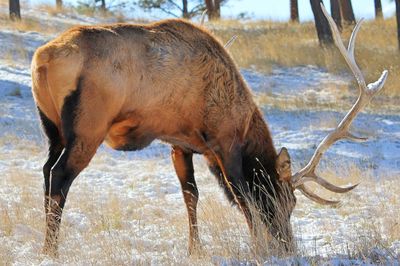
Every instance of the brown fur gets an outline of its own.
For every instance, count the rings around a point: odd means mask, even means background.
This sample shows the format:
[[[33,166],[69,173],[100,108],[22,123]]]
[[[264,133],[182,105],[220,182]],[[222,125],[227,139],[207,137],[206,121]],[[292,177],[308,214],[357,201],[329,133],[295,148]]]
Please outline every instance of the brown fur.
[[[106,106],[99,105],[100,110],[94,110],[105,122],[106,131],[112,130],[108,136],[111,146],[115,135],[114,130],[121,131],[112,124],[121,123],[126,130],[139,124],[143,131],[152,131],[159,137],[177,138],[191,138],[195,136],[181,136],[182,131],[206,130],[210,134],[216,137],[230,134],[232,129],[240,130],[238,137],[242,138],[245,122],[256,107],[251,98],[250,93],[232,61],[222,46],[205,30],[180,20],[170,20],[146,26],[141,26],[121,24],[106,26],[74,28],[37,50],[33,63],[34,83],[33,90],[38,107],[55,123],[59,125],[59,118],[64,98],[75,89],[80,75],[86,77],[91,84],[88,95],[95,93],[103,96]],[[47,72],[47,85],[41,86],[36,77],[40,77],[40,69]],[[82,125],[82,131],[92,131],[91,123]],[[135,119],[128,117],[131,112]],[[124,116],[125,121],[117,121]]]
[[[191,152],[206,154],[211,167],[220,168],[215,172],[225,175],[221,182],[228,194],[234,197],[246,215],[246,205],[239,195],[237,186],[254,181],[254,171],[265,170],[272,180],[268,192],[272,190],[280,191],[276,169],[277,155],[268,128],[252,98],[251,93],[230,56],[220,43],[207,30],[182,20],[166,20],[154,24],[142,25],[121,24],[98,26],[84,26],[73,28],[37,50],[32,63],[33,93],[37,105],[47,118],[55,124],[61,135],[62,141],[69,151],[59,168],[69,169],[73,178],[88,164],[98,146],[103,140],[114,149],[132,150],[141,149],[157,138],[176,146],[174,154],[174,163],[181,182],[193,177],[186,173]],[[80,86],[79,101],[72,129],[64,128],[62,113],[65,98],[76,90]],[[197,238],[195,214],[189,213],[193,238]],[[267,205],[263,211],[272,212],[267,198],[256,199]],[[70,146],[65,131],[73,131],[74,141]],[[185,202],[193,201],[192,197],[185,197]]]

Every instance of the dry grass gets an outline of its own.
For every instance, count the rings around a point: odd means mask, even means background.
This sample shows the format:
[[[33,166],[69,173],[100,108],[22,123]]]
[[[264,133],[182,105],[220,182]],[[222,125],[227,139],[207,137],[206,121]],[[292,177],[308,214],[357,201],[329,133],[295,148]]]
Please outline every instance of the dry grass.
[[[230,50],[237,63],[242,67],[253,68],[264,71],[270,70],[273,65],[289,66],[308,65],[314,65],[326,68],[330,71],[337,72],[348,72],[347,67],[336,49],[321,50],[316,37],[315,27],[313,23],[292,24],[286,23],[256,22],[241,23],[236,21],[225,21],[217,24],[208,25],[219,38],[224,41],[229,40],[234,34],[239,36],[235,43],[231,46]],[[400,70],[400,53],[397,47],[396,30],[396,23],[394,18],[381,21],[366,21],[360,31],[356,46],[356,58],[368,81],[374,81],[380,76],[382,69],[388,69],[390,73],[383,94],[390,96],[400,96],[400,78],[397,74]],[[348,41],[352,28],[345,28],[342,34],[344,39]]]
[[[244,260],[259,264],[272,259],[273,250],[266,248],[272,242],[262,233],[263,241],[256,244],[252,241],[243,216],[236,208],[231,208],[229,204],[215,188],[217,185],[210,175],[203,176],[207,166],[201,164],[195,169],[200,177],[198,181],[201,194],[199,208],[199,225],[202,247],[198,253],[192,256],[187,255],[187,245],[188,227],[186,213],[182,199],[172,199],[161,193],[157,198],[149,197],[140,189],[134,189],[135,200],[111,186],[107,189],[98,187],[90,179],[97,175],[112,175],[113,159],[105,153],[99,153],[88,168],[72,186],[62,223],[60,258],[54,262],[65,264],[140,265],[156,264],[169,265],[216,265],[227,259],[232,265]],[[299,252],[291,261],[301,260],[317,264],[328,261],[331,256],[339,256],[367,261],[371,260],[377,264],[384,264],[388,258],[396,258],[399,254],[392,253],[391,244],[400,240],[400,198],[396,179],[390,176],[377,182],[371,173],[353,166],[339,168],[336,164],[323,167],[321,174],[337,184],[342,185],[362,180],[360,187],[355,192],[340,197],[344,202],[341,208],[326,208],[312,203],[299,194],[297,207],[293,215],[294,230],[297,235],[314,235],[318,230],[321,235],[334,233],[334,235],[312,245],[301,239],[298,242]],[[0,229],[2,265],[50,262],[51,260],[41,254],[44,228],[44,215],[42,190],[41,163],[45,155],[35,143],[20,140],[14,149],[0,155],[0,159],[6,168],[0,181]],[[148,177],[157,182],[158,162],[151,160],[145,162],[130,162],[129,165],[147,165]],[[1,146],[16,143],[14,137],[1,138]],[[140,187],[142,180],[132,177],[130,188]],[[326,197],[339,197],[324,191],[317,188],[316,192]],[[348,228],[347,235],[337,229],[344,226]],[[338,176],[350,176],[350,179],[337,179]],[[324,254],[329,257],[309,256]],[[34,172],[29,164],[35,164]],[[123,159],[120,164],[127,163]]]
[[[326,68],[333,72],[348,72],[347,67],[336,49],[321,49],[317,41],[314,23],[295,24],[264,21],[242,23],[238,21],[222,21],[217,24],[206,24],[222,41],[227,41],[234,35],[240,36],[229,50],[240,67],[251,68],[266,72],[270,71],[273,65],[287,66],[314,65]],[[356,48],[356,58],[368,81],[375,81],[383,69],[388,69],[390,73],[383,94],[389,96],[396,96],[397,100],[400,96],[399,84],[400,60],[400,53],[397,48],[396,31],[396,23],[394,18],[384,20],[374,21],[367,21],[363,26],[358,37]],[[6,14],[1,14],[0,23],[3,28],[16,29],[23,31],[37,31],[47,33],[55,33],[60,31],[59,27],[52,26],[32,18],[25,18],[17,22],[10,22]],[[37,8],[54,16],[60,13],[66,14],[76,12],[89,17],[117,17],[119,22],[127,20],[119,13],[108,12],[104,13],[92,8],[82,8],[78,9],[69,7],[58,10],[53,5],[42,5]],[[345,40],[349,38],[352,28],[345,28],[342,35]],[[66,25],[67,29],[73,25]]]
[[[29,16],[22,14],[22,19],[18,21],[11,21],[7,13],[2,13],[0,16],[0,28],[22,31],[25,32],[30,31],[34,31],[39,32],[45,34],[58,34],[63,31],[67,30],[67,29],[76,25],[72,23],[63,25],[59,23],[57,24],[47,22],[49,21],[44,21],[35,17]],[[55,5],[43,4],[39,4],[41,5],[36,5],[32,8],[39,12],[43,12],[55,17],[61,15],[61,17],[68,17],[69,15],[73,18],[78,15],[84,16],[92,18],[104,19],[108,19],[113,18],[114,21],[118,22],[122,22],[127,21],[123,13],[118,11],[112,12],[108,11],[103,12],[95,8],[89,7],[79,7],[65,6],[60,9],[56,8]]]
[[[0,13],[0,27],[4,29],[23,31],[24,32],[33,31],[40,32],[46,34],[54,34],[60,31],[58,29],[50,24],[39,20],[35,18],[25,18],[25,16],[22,20],[16,21],[11,21],[8,16],[8,14],[6,14],[2,13],[1,15]]]
[[[3,55],[1,59],[3,64],[5,64],[12,67],[16,67],[19,63],[21,63],[29,65],[30,63],[31,58],[30,53],[27,47],[24,46],[24,43],[21,37],[17,35],[15,35],[12,39],[13,46],[7,46],[3,48],[4,50]]]
[[[7,1],[9,0],[0,0],[0,6],[3,7],[8,7],[9,2]]]

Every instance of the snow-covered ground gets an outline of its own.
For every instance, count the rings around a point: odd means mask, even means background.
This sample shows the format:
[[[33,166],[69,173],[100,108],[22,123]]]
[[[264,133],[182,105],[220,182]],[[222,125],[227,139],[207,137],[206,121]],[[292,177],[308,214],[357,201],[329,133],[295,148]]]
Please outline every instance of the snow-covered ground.
[[[154,143],[143,151],[131,153],[116,152],[102,146],[90,165],[73,184],[63,219],[63,234],[59,261],[44,257],[40,252],[44,232],[41,167],[45,157],[46,141],[41,132],[30,89],[29,61],[35,49],[52,37],[35,32],[22,32],[11,30],[0,30],[0,171],[4,177],[0,179],[0,257],[6,263],[19,265],[34,264],[50,265],[61,263],[84,265],[89,264],[193,264],[215,264],[220,265],[239,264],[242,258],[252,259],[248,245],[250,241],[246,227],[240,213],[229,206],[200,156],[195,157],[195,169],[200,191],[199,223],[202,240],[207,256],[199,258],[189,258],[186,253],[187,230],[186,215],[179,184],[169,158],[169,147],[159,142]],[[318,189],[324,196],[343,199],[342,206],[334,208],[321,206],[311,202],[299,194],[292,221],[302,256],[286,259],[268,258],[266,264],[307,264],[321,256],[328,258],[326,263],[334,265],[372,263],[383,263],[399,265],[400,243],[400,191],[398,187],[400,175],[400,115],[369,112],[359,115],[352,128],[353,133],[370,138],[367,142],[360,144],[343,141],[334,145],[327,153],[320,168],[323,175],[340,185],[362,182],[354,191],[345,195],[333,195]],[[276,68],[268,75],[249,70],[242,70],[243,75],[253,89],[256,99],[266,96],[281,102],[294,100],[314,103],[297,109],[280,107],[261,101],[263,110],[277,147],[286,146],[291,153],[296,169],[310,158],[315,147],[343,116],[344,112],[315,107],[321,104],[335,105],[340,99],[338,91],[349,86],[352,77],[345,75],[334,75],[311,65],[292,68]],[[89,20],[65,15],[51,16],[28,9],[27,16],[44,18],[62,28],[69,24],[84,23],[96,23],[94,19]],[[218,245],[232,245],[238,249],[237,253],[224,253]],[[226,226],[219,231],[212,231],[221,226],[221,218]],[[356,88],[350,88],[349,94],[356,95]],[[230,240],[223,239],[223,234],[229,234]]]

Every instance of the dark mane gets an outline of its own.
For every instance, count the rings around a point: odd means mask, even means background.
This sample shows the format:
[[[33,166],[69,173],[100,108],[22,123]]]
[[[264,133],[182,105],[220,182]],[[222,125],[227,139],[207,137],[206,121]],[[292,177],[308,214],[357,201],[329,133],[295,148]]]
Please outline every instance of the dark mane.
[[[275,168],[275,163],[277,158],[277,154],[268,128],[259,109],[255,109],[255,110],[249,124],[249,128],[244,140],[244,145],[242,149],[242,160],[243,173],[247,183],[253,193],[254,198],[252,200],[259,203],[260,207],[265,206],[270,206],[264,211],[272,212],[271,198],[275,194],[279,194],[280,186],[278,180],[278,175]],[[220,180],[220,183],[224,189],[226,195],[231,202],[235,204],[233,195],[225,183]],[[214,168],[210,170],[218,177],[221,173],[217,174]]]
[[[263,214],[273,215],[275,214],[274,207],[275,196],[280,194],[281,189],[278,175],[275,166],[277,157],[277,153],[273,144],[270,132],[261,114],[260,110],[256,109],[251,120],[242,153],[243,159],[243,170],[246,181],[252,192],[253,200],[257,203],[259,208],[263,208]],[[268,220],[272,218],[271,216]]]

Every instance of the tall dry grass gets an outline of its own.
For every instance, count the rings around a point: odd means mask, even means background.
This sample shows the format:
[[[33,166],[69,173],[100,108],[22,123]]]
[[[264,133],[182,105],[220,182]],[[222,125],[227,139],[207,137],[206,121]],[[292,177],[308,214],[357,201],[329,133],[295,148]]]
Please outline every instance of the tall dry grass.
[[[23,17],[21,20],[13,21],[10,20],[8,14],[4,13],[0,14],[0,29],[16,30],[24,32],[30,31],[34,31],[39,32],[45,34],[53,34],[58,33],[60,29],[55,27],[50,24],[33,17],[29,17],[27,18]]]
[[[314,23],[295,24],[287,23],[274,23],[265,21],[241,23],[237,21],[224,21],[207,25],[223,41],[228,40],[234,35],[238,35],[238,38],[229,50],[240,67],[255,68],[262,71],[269,71],[273,65],[287,66],[312,65],[323,67],[335,73],[349,71],[342,57],[336,48],[322,50],[318,43]],[[394,18],[389,19],[368,21],[364,23],[359,33],[356,44],[356,60],[366,76],[367,81],[375,81],[384,69],[388,69],[390,73],[383,94],[390,96],[400,97],[400,75],[400,52],[397,47],[396,22]],[[353,28],[348,27],[343,30],[342,37],[347,43]]]
[[[16,145],[0,155],[3,172],[0,182],[0,247],[1,265],[34,263],[123,265],[212,265],[224,263],[234,265],[245,261],[259,265],[265,262],[269,265],[282,261],[274,253],[272,240],[265,235],[265,231],[259,233],[257,242],[251,237],[243,215],[225,200],[216,182],[207,171],[205,164],[196,159],[196,169],[200,194],[200,200],[198,213],[200,236],[202,245],[200,250],[192,256],[187,255],[188,235],[188,224],[186,212],[182,198],[171,197],[162,193],[156,198],[137,188],[148,178],[153,178],[149,184],[157,191],[157,170],[174,171],[171,167],[154,160],[127,163],[127,159],[120,160],[117,166],[111,156],[103,152],[97,154],[88,169],[81,174],[72,187],[64,213],[61,230],[60,256],[56,261],[41,254],[44,237],[44,215],[41,164],[45,155],[37,144],[19,140],[17,145],[13,136],[1,139],[1,145]],[[307,262],[315,265],[329,262],[334,258],[351,259],[384,265],[400,259],[398,251],[394,251],[392,245],[400,240],[400,195],[395,177],[383,175],[381,180],[376,180],[372,173],[353,166],[339,168],[328,165],[320,170],[329,180],[341,185],[362,180],[361,185],[353,192],[339,197],[344,201],[340,208],[328,208],[315,204],[297,193],[298,201],[292,220],[299,252],[285,258],[293,263]],[[117,184],[99,188],[92,182],[111,175],[118,179],[121,172],[115,174],[116,167],[139,164],[147,166],[144,180],[136,176],[142,171],[129,173],[130,190],[119,189]],[[306,235],[326,235],[325,240],[309,245]],[[338,197],[325,191],[314,188],[318,194],[328,197]],[[334,176],[347,176],[347,179],[339,179]],[[127,193],[138,195],[134,200]],[[343,242],[338,244],[336,238]]]

